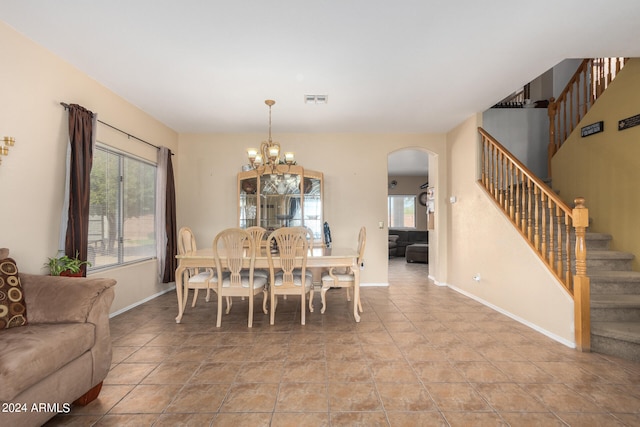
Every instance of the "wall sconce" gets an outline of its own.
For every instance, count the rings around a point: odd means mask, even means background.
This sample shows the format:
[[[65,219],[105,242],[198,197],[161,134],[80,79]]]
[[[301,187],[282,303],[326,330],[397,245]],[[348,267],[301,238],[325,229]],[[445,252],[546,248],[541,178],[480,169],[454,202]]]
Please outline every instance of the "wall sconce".
[[[0,156],[7,156],[9,152],[9,147],[11,147],[15,145],[15,138],[13,137],[5,136],[2,141],[4,142],[4,145],[0,145]],[[2,161],[0,157],[0,165]]]

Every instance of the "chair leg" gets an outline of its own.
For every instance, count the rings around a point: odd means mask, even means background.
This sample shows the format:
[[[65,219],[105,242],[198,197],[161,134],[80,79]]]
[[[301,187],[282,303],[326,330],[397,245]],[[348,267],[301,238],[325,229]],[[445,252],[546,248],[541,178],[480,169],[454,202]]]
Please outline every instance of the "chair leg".
[[[267,305],[268,295],[269,295],[267,290],[265,289],[263,289],[263,312],[264,314],[268,314]]]
[[[209,302],[210,300],[210,293],[211,289],[209,288],[208,287],[205,299],[206,302]]]
[[[188,299],[189,288],[186,286],[184,286],[183,297],[183,313],[185,310],[187,305]]]
[[[194,291],[192,303],[192,308],[195,307],[197,300],[198,293],[198,289],[196,288]]]
[[[350,294],[350,290],[348,289],[351,289],[347,287],[346,290],[347,297],[347,301],[349,302],[351,301]]]
[[[274,325],[275,319],[275,313],[277,305],[277,297],[275,294],[271,294],[271,300],[270,319],[270,325]]]
[[[216,327],[221,327],[222,311],[223,306],[222,305],[222,294],[221,292],[217,292],[217,296],[218,304],[217,314]]]
[[[232,303],[232,297],[227,296],[226,298],[227,308],[225,314],[229,314],[231,309]]]
[[[253,291],[251,291],[251,293],[248,298],[249,298],[249,304],[248,323],[248,327],[250,328],[252,327],[253,317],[253,308],[254,304]]]
[[[309,293],[309,310],[312,314],[314,311],[313,301],[314,291],[314,287],[312,284]]]
[[[326,293],[330,286],[327,286],[323,284],[321,290],[321,298],[322,304],[321,313],[324,314],[326,309]]]
[[[301,325],[305,325],[306,320],[305,315],[306,317],[306,302],[305,300],[306,294],[303,290],[301,297]]]

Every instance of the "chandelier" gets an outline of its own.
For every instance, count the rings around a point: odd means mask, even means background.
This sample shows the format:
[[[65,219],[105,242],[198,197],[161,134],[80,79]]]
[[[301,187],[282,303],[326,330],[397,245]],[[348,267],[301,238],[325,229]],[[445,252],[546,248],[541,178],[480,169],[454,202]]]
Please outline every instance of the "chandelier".
[[[251,167],[261,175],[268,171],[269,174],[279,174],[278,165],[287,165],[288,168],[295,163],[294,152],[285,152],[284,158],[280,158],[280,143],[272,141],[271,132],[271,107],[275,104],[275,100],[265,100],[265,104],[269,107],[269,130],[268,141],[263,141],[260,146],[259,150],[252,148],[247,149],[247,153]]]

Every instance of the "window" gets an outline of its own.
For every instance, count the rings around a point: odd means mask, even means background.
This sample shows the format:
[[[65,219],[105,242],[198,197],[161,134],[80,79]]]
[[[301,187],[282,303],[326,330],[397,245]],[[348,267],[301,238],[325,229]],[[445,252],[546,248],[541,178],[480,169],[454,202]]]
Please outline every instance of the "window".
[[[388,195],[388,220],[389,228],[416,228],[416,196],[412,195]]]
[[[103,146],[95,146],[91,177],[88,259],[92,264],[90,270],[119,265],[156,257],[155,234],[155,198],[156,166],[148,162],[110,149]]]

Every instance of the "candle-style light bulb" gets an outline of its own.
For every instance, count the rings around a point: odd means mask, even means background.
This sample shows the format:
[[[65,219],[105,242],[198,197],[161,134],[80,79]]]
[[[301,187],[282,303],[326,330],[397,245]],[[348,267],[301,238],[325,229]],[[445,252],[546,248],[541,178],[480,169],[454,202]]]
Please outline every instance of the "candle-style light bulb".
[[[292,152],[286,152],[285,155],[285,162],[290,165],[294,163],[295,159],[294,153]]]

